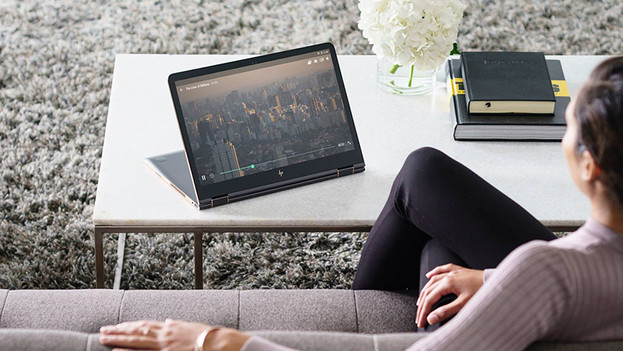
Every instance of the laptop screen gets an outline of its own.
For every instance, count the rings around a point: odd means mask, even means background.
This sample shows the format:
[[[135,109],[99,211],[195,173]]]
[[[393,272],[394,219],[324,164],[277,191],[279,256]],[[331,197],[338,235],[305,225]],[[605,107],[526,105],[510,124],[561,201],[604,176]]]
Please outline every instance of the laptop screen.
[[[334,67],[335,58],[327,48],[302,54],[176,81],[175,86],[200,186],[221,182],[354,150],[355,146],[349,124],[350,116],[346,110]]]

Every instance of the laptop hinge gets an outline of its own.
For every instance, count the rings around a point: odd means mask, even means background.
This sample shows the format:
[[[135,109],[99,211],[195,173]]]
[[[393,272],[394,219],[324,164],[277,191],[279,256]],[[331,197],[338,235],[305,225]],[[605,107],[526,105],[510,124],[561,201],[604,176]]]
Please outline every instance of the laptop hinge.
[[[355,166],[348,166],[350,167],[340,168],[342,169],[337,169],[337,176],[338,178],[342,176],[354,174],[355,172]]]
[[[227,195],[224,195],[212,198],[210,200],[211,207],[219,206],[222,205],[229,204],[229,195],[225,194]]]

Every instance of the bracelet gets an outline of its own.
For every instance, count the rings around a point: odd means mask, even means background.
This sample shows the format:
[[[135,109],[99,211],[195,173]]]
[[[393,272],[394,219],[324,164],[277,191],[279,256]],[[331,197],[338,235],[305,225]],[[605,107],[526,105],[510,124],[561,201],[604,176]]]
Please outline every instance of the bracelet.
[[[210,328],[200,333],[195,342],[194,351],[204,351],[204,345],[207,338],[209,334],[215,332],[220,328]]]

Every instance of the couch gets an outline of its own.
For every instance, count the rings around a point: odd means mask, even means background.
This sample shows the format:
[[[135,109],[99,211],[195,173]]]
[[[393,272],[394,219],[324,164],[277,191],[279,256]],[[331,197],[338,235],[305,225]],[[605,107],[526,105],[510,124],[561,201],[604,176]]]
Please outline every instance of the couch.
[[[423,336],[423,332],[417,334],[414,322],[416,297],[395,292],[336,290],[192,290],[178,291],[128,290],[0,290],[0,350],[111,350],[98,342],[98,331],[101,326],[142,319],[162,320],[172,318],[236,328],[302,350],[386,351],[403,350]],[[622,350],[622,340],[611,342],[587,343],[554,343],[542,342],[531,345],[530,349],[543,351]]]

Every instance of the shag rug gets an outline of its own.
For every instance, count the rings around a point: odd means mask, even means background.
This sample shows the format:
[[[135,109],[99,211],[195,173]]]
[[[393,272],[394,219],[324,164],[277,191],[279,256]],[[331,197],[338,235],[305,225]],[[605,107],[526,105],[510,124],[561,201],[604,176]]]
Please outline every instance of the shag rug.
[[[357,1],[295,0],[154,0],[150,1],[2,0],[0,4],[0,288],[94,288],[94,253],[92,215],[115,57],[117,53],[222,54],[261,54],[326,41],[333,42],[339,54],[371,54],[370,47],[357,28],[358,14]],[[205,288],[350,288],[366,233],[226,233],[205,235],[204,247]],[[465,0],[468,5],[459,32],[459,49],[542,51],[548,54],[622,54],[622,2],[618,0]],[[122,288],[188,289],[193,287],[192,236],[183,234],[130,234],[128,238]],[[116,235],[105,236],[107,286],[112,286],[112,273],[116,257]]]

